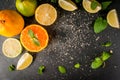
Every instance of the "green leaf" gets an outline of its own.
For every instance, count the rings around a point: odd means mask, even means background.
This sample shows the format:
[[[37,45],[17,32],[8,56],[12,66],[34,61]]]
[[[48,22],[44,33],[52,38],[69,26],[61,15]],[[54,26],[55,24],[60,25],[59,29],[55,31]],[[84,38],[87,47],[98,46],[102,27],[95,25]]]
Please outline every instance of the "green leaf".
[[[94,25],[94,31],[95,33],[99,33],[106,29],[108,24],[107,25],[107,20],[106,20],[101,17],[99,17],[95,20]]]
[[[41,65],[38,70],[38,72],[41,76],[42,75],[45,69],[45,66],[43,65]]]
[[[35,45],[40,46],[40,42],[39,41],[32,30],[28,30],[28,34],[32,39]]]
[[[28,35],[32,38],[36,37],[35,36],[33,31],[32,30],[28,30]]]
[[[57,0],[50,0],[52,1],[50,2],[57,3]]]
[[[78,63],[74,65],[74,68],[80,68],[80,63]]]
[[[75,0],[76,4],[77,3],[81,2],[81,0]]]
[[[37,38],[33,38],[33,41],[35,45],[40,46],[40,43],[38,39]]]
[[[106,42],[101,45],[105,47],[109,47],[113,44],[110,42]]]
[[[108,6],[113,2],[111,1],[106,1],[101,3],[102,5],[102,10],[106,10]]]
[[[105,52],[103,52],[101,56],[102,61],[106,61],[107,60],[111,57],[111,53]]]
[[[92,62],[91,67],[92,69],[96,69],[102,66],[103,62],[100,57],[96,57],[94,61]]]
[[[9,70],[10,71],[14,71],[15,70],[15,66],[11,64],[8,68]]]
[[[91,9],[94,10],[95,10],[98,5],[98,2],[95,0],[93,0],[91,4]]]
[[[58,66],[58,69],[60,73],[65,74],[66,72],[66,70],[64,66]]]

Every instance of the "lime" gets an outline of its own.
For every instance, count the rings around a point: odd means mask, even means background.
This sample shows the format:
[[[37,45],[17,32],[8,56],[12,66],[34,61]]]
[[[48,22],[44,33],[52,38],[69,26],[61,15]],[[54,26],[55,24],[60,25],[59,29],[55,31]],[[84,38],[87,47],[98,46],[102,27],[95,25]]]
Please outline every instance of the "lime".
[[[22,47],[20,41],[14,38],[10,38],[6,39],[3,43],[2,48],[3,53],[6,57],[13,58],[17,57],[22,51]]]

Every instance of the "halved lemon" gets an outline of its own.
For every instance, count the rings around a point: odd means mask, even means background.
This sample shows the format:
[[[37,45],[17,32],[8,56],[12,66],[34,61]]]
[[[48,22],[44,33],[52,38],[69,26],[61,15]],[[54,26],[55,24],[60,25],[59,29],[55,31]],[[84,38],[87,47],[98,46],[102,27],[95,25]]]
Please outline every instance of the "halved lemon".
[[[2,48],[3,53],[6,57],[13,58],[17,57],[22,51],[22,47],[20,41],[14,38],[10,38],[6,39],[3,43]]]
[[[32,55],[28,53],[24,53],[20,59],[19,60],[17,64],[17,68],[15,69],[20,70],[21,70],[25,69],[30,66],[31,62],[32,64],[33,59]]]
[[[53,24],[56,20],[57,16],[57,12],[55,8],[51,5],[47,3],[43,4],[42,4],[39,6],[38,7],[35,12],[35,18],[38,23],[42,25],[48,26]]]
[[[107,21],[110,26],[116,28],[120,28],[120,26],[117,13],[116,9],[113,9],[109,11],[107,15]]]
[[[77,7],[75,3],[70,0],[59,0],[58,3],[61,8],[68,11],[73,11],[77,9]]]
[[[96,7],[97,8],[93,10],[91,7],[91,4],[93,0],[83,0],[82,4],[84,9],[88,12],[91,13],[96,13],[102,9],[101,4],[99,4],[99,2],[98,3],[99,5]]]

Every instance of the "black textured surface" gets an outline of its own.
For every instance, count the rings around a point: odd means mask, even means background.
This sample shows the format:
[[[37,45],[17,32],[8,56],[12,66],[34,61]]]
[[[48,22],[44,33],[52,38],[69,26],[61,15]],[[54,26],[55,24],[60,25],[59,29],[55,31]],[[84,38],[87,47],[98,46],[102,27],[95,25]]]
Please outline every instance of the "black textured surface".
[[[68,12],[63,10],[57,6],[56,8],[58,12],[58,17],[55,23],[50,27],[45,27],[47,30],[49,34],[50,38],[49,44],[46,49],[45,49],[38,54],[34,54],[34,60],[30,67],[24,70],[20,71],[14,71],[12,72],[8,71],[8,66],[12,64],[16,65],[18,60],[24,52],[19,56],[17,58],[11,59],[4,56],[1,49],[3,41],[7,38],[0,36],[0,80],[120,80],[120,75],[119,77],[120,71],[120,33],[119,29],[115,29],[108,26],[108,28],[104,31],[99,34],[95,34],[93,31],[93,22],[98,16],[102,15],[104,16],[103,12],[96,14],[90,14],[85,11],[82,7],[83,6],[78,5],[79,9],[73,12]],[[92,70],[90,67],[91,61],[93,59],[103,51],[108,51],[110,50],[114,51],[112,56],[106,63],[106,64],[105,68],[101,68],[96,70]],[[12,9],[16,10],[15,5],[15,0],[0,0],[0,10],[5,9]],[[120,5],[119,7],[120,1],[118,0],[114,0],[111,5],[110,9],[116,8],[118,13],[118,16],[120,16]],[[57,65],[58,66],[61,65],[65,66],[67,70],[67,74],[60,74],[57,69]],[[34,18],[34,15],[33,17],[27,18],[24,17],[27,26],[28,25],[33,23],[37,23]],[[41,64],[46,66],[46,68],[45,72],[41,75],[38,74],[38,68]],[[100,44],[105,42],[110,40],[113,44],[111,47],[107,48],[102,47]],[[76,69],[73,67],[75,63],[78,63],[78,61],[81,65],[80,69]]]

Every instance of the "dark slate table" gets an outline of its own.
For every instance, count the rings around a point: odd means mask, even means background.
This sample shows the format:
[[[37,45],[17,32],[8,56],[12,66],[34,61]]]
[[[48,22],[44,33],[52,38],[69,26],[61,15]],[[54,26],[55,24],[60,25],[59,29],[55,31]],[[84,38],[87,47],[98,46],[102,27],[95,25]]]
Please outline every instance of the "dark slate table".
[[[57,10],[58,14],[58,17],[55,23],[49,27],[42,26],[46,28],[50,37],[49,45],[42,51],[37,54],[33,54],[34,59],[33,63],[27,69],[20,71],[15,71],[11,72],[8,70],[8,66],[12,64],[16,65],[19,59],[26,50],[22,51],[24,52],[16,58],[12,59],[8,58],[3,55],[2,50],[1,51],[3,41],[7,38],[0,36],[0,80],[120,80],[120,30],[112,28],[108,25],[107,29],[102,32],[99,34],[95,34],[93,30],[93,23],[95,19],[99,16],[105,16],[106,13],[100,12],[96,14],[92,14],[88,13],[82,8],[81,4],[78,4],[79,9],[73,12],[63,11],[60,7],[53,4]],[[103,51],[110,51],[108,50],[113,50],[113,54],[111,58],[107,61],[106,60],[106,65],[104,68],[100,68],[96,70],[91,70],[90,65],[93,59]],[[0,0],[0,10],[5,9],[12,9],[16,10],[15,5],[15,0]],[[109,10],[114,8],[117,10],[119,18],[120,20],[120,0],[114,0],[109,8]],[[34,16],[29,18],[24,17],[26,25],[32,24],[33,23],[37,23],[34,18]],[[60,64],[61,65],[65,66],[67,70],[67,74],[60,74],[57,68]],[[107,48],[101,46],[101,43],[107,42],[105,41],[110,41],[114,44],[111,47]],[[43,74],[41,75],[38,74],[38,69],[40,65],[45,65],[46,68]],[[74,68],[74,64],[78,63],[78,61],[81,65],[80,69],[76,69]],[[38,0],[39,4],[42,4],[39,2]],[[19,38],[19,36],[16,37]]]

